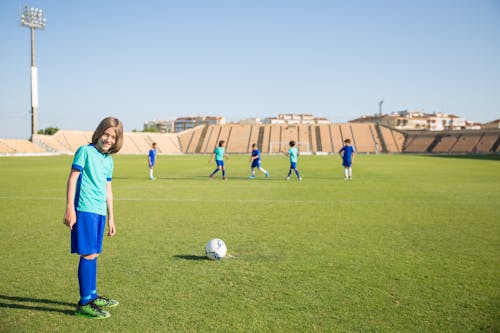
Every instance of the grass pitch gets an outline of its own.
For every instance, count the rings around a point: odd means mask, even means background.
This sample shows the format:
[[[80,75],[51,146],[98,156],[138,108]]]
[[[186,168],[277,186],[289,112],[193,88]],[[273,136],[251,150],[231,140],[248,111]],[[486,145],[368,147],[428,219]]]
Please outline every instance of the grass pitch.
[[[69,234],[62,222],[65,205],[65,187],[72,156],[0,158],[0,267],[0,332],[66,332],[89,331],[116,332],[207,332],[417,332],[500,331],[500,160],[498,156],[450,157],[370,155],[357,156],[354,166],[354,181],[344,181],[340,159],[336,156],[301,156],[298,163],[304,180],[284,180],[289,162],[284,156],[264,156],[263,165],[272,174],[269,180],[259,173],[256,180],[249,180],[249,156],[231,156],[227,165],[229,181],[211,180],[207,176],[214,168],[206,156],[158,156],[155,181],[149,181],[146,156],[119,156],[115,157],[114,189],[117,236],[104,239],[104,251],[98,262],[98,289],[100,293],[118,299],[121,304],[112,310],[110,319],[95,321],[73,315],[78,296],[77,269],[78,257],[69,253]],[[215,236],[225,241],[231,258],[219,261],[204,259],[204,244]]]

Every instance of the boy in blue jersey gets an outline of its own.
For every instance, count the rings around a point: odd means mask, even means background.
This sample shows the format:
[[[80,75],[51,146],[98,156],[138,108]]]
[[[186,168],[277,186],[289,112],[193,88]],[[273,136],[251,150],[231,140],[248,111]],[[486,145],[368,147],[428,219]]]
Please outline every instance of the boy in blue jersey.
[[[350,139],[346,139],[345,141],[344,139],[344,145],[342,149],[340,149],[339,154],[340,155],[342,159],[342,163],[344,167],[345,180],[352,180],[352,164],[354,157],[355,151],[353,146],[351,146],[351,141]]]
[[[284,152],[285,155],[289,157],[290,161],[290,167],[289,172],[285,179],[289,181],[292,171],[294,171],[296,175],[298,180],[302,180],[302,178],[297,167],[298,158],[299,152],[297,148],[295,146],[295,141],[291,140],[289,143],[290,148],[289,148],[288,152]]]
[[[102,251],[102,242],[107,216],[108,228],[108,236],[114,236],[116,232],[113,207],[113,196],[111,184],[114,164],[111,155],[119,151],[123,143],[123,127],[121,121],[115,118],[109,117],[102,120],[94,132],[92,138],[92,142],[88,145],[79,147],[75,154],[68,179],[66,195],[67,202],[63,222],[71,231],[71,253],[77,253],[80,257],[78,271],[80,298],[75,314],[96,319],[109,318],[111,313],[102,309],[102,307],[110,307],[118,305],[118,301],[101,296],[97,292],[96,284],[97,272],[97,257]]]
[[[269,174],[261,165],[260,151],[257,147],[256,143],[252,143],[252,151],[250,160],[251,164],[251,174],[250,179],[254,179],[256,178],[255,173],[255,168],[257,168],[262,172],[265,174],[265,175],[267,179],[270,175]]]
[[[155,178],[153,174],[154,164],[155,166],[156,154],[156,144],[154,141],[152,144],[152,148],[149,150],[148,157],[149,174],[150,180],[154,180]]]
[[[225,152],[225,142],[224,140],[220,140],[218,146],[214,150],[210,157],[209,162],[210,163],[215,154],[216,169],[210,174],[210,178],[213,179],[215,174],[220,170],[222,171],[222,180],[226,180],[224,164],[224,159],[225,157],[228,161],[229,159],[226,153]]]

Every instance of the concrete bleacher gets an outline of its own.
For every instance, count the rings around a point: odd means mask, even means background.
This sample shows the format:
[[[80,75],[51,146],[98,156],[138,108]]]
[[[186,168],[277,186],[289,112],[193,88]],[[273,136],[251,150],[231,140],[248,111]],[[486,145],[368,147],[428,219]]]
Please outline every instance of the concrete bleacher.
[[[435,146],[432,150],[433,153],[447,153],[450,151],[457,141],[458,137],[458,135],[447,135],[441,137],[437,139],[438,141]]]
[[[373,123],[350,123],[346,124],[276,124],[242,125],[238,124],[216,125],[204,125],[178,133],[124,132],[124,144],[119,154],[147,154],[153,142],[157,142],[157,149],[160,154],[210,154],[217,145],[219,140],[225,140],[228,154],[242,154],[251,153],[251,144],[256,142],[262,153],[277,153],[288,150],[288,141],[294,140],[302,153],[321,154],[330,154],[338,152],[343,145],[343,140],[350,138],[358,153],[488,153],[500,151],[500,130],[444,132],[419,132],[407,133]],[[52,135],[33,135],[33,141],[6,139],[0,140],[0,154],[4,155],[34,153],[50,153],[73,154],[80,145],[88,144],[91,140],[92,131],[70,131],[62,130]]]
[[[451,153],[465,153],[474,151],[475,146],[478,144],[481,138],[482,134],[478,133],[479,134],[471,134],[467,135],[463,134],[459,136],[456,142],[453,147],[448,151]]]
[[[357,152],[365,153],[376,153],[378,150],[377,143],[375,140],[371,131],[371,127],[364,124],[360,124],[354,123],[350,124],[352,136],[355,140],[356,148],[355,146]]]
[[[13,139],[0,139],[0,153],[5,154],[17,154],[40,153],[46,153],[47,151],[35,144],[27,140]]]
[[[475,146],[475,150],[474,152],[480,153],[484,153],[491,152],[499,138],[499,133],[484,133],[477,145]],[[496,152],[498,152],[498,148],[497,146]]]
[[[405,139],[405,135],[402,133],[398,131],[390,129],[384,126],[380,126],[379,128],[382,136],[385,143],[386,149],[388,153],[398,153],[402,152],[402,150],[404,143]]]
[[[407,141],[404,148],[403,147],[404,152],[411,153],[426,153],[431,145],[435,139],[434,135],[412,134],[407,136]]]

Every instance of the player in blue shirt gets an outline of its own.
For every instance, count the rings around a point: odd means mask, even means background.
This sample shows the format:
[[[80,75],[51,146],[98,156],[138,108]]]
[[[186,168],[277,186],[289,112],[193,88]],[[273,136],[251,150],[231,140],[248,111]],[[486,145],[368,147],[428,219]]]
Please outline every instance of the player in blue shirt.
[[[255,173],[255,168],[257,168],[262,172],[265,174],[266,178],[270,176],[269,174],[261,165],[260,151],[257,147],[256,143],[252,143],[252,151],[250,160],[251,164],[251,174],[250,179],[254,179],[256,178]]]
[[[297,167],[298,158],[299,152],[297,148],[295,146],[295,141],[291,140],[289,143],[290,148],[289,148],[288,152],[284,152],[285,155],[289,157],[290,161],[290,167],[289,172],[285,179],[289,181],[292,171],[294,171],[296,175],[298,180],[302,180],[302,178]]]
[[[108,236],[114,236],[116,232],[113,207],[113,196],[111,184],[114,164],[111,155],[118,152],[121,148],[123,143],[123,127],[121,121],[115,118],[109,117],[102,120],[94,132],[92,138],[92,143],[79,147],[75,154],[67,182],[66,209],[62,222],[71,230],[71,253],[77,253],[80,257],[78,271],[80,298],[75,314],[96,319],[106,318],[110,317],[110,313],[101,307],[110,307],[118,305],[118,301],[101,296],[97,292],[96,284],[97,274],[97,257],[102,251],[102,243],[107,217],[108,227]]]
[[[346,139],[345,141],[344,139],[344,144],[343,148],[340,149],[339,154],[342,158],[342,163],[344,167],[345,180],[351,180],[352,178],[352,165],[354,158],[355,151],[353,146],[351,146],[351,141],[350,139]]]
[[[217,166],[215,170],[210,174],[210,178],[213,179],[215,174],[220,170],[222,171],[222,180],[226,180],[224,164],[224,159],[225,157],[228,161],[229,159],[226,153],[225,152],[225,142],[224,140],[220,140],[218,146],[214,150],[210,157],[209,162],[210,163],[215,154],[215,161]]]
[[[149,174],[150,180],[154,180],[155,178],[153,174],[153,171],[156,159],[156,144],[154,141],[152,144],[152,148],[149,150],[148,157]]]

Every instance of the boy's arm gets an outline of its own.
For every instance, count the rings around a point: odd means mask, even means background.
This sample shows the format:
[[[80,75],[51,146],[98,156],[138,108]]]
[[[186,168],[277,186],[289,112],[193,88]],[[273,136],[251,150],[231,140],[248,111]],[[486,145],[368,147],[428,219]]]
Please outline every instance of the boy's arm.
[[[108,232],[108,236],[113,237],[116,233],[116,227],[114,221],[113,197],[111,182],[112,181],[108,181],[106,186],[107,188],[107,195],[106,202],[107,206]]]
[[[76,221],[76,212],[75,208],[74,203],[76,192],[76,186],[78,179],[80,175],[80,171],[72,169],[70,173],[67,181],[66,198],[66,210],[63,218],[63,222],[71,231]]]

